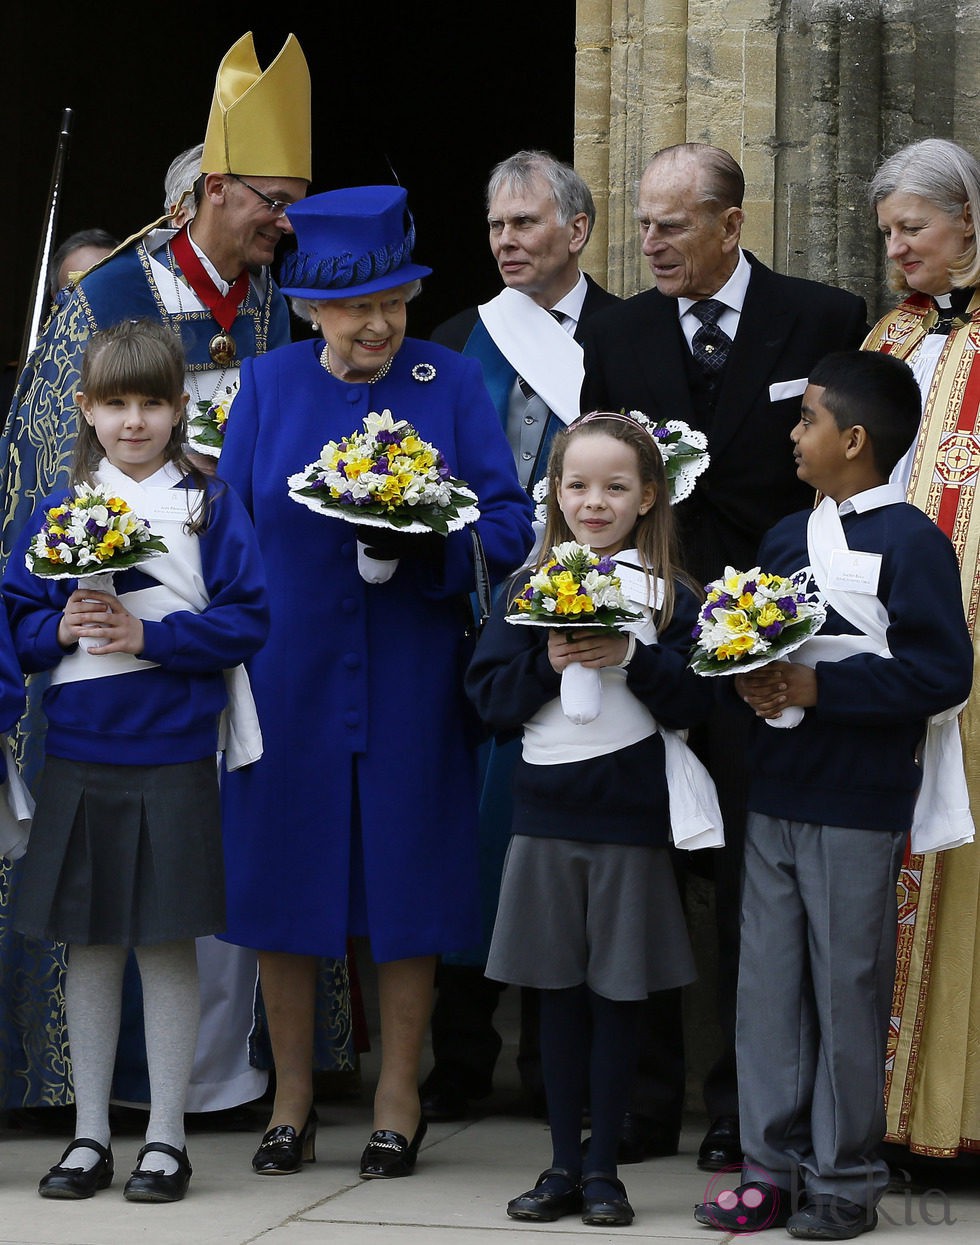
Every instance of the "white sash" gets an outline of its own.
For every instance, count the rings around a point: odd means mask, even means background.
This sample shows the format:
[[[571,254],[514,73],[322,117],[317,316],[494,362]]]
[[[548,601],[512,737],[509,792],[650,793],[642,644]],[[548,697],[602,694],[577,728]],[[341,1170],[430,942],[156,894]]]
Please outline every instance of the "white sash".
[[[604,713],[579,726],[568,720],[557,698],[543,707],[524,727],[523,756],[529,764],[559,764],[606,754],[627,747],[658,731],[664,742],[671,840],[676,847],[688,850],[724,846],[723,823],[715,787],[710,774],[686,743],[687,732],[664,729],[626,687],[626,672],[617,666],[594,671],[601,676]],[[621,628],[635,634],[640,644],[657,644],[657,631],[650,615],[647,594],[651,589],[657,601],[662,600],[663,582],[657,579],[649,588],[639,574],[623,575],[623,592],[627,599],[644,610],[644,617]],[[617,562],[641,564],[637,551],[633,548],[616,554]]]
[[[922,781],[916,802],[911,833],[911,851],[916,854],[947,850],[973,841],[975,832],[964,771],[958,717],[966,702],[929,717],[921,753]],[[844,618],[861,629],[862,636],[816,637],[804,643],[792,656],[810,666],[821,660],[840,660],[860,650],[890,657],[887,642],[888,613],[876,595],[828,588],[830,555],[834,550],[848,547],[836,502],[826,497],[809,517],[807,530],[808,552],[814,577],[828,603]],[[834,647],[833,640],[845,642]]]
[[[4,739],[1,744],[6,763],[7,778],[3,785],[3,793],[0,799],[0,855],[11,861],[19,860],[26,852],[34,809],[34,801],[21,776],[8,741]]]
[[[139,568],[158,583],[154,587],[120,595],[119,599],[133,614],[148,621],[160,621],[169,614],[181,610],[200,613],[210,601],[202,572],[198,535],[186,532],[185,523],[200,499],[199,491],[174,489],[182,478],[178,469],[170,462],[143,482],[134,481],[103,458],[94,478],[128,503],[139,516],[147,519],[166,544],[168,553],[156,555]],[[246,670],[240,665],[223,671],[229,701],[219,720],[219,751],[225,751],[227,769],[232,770],[255,761],[262,755],[261,732]],[[112,653],[101,656],[80,646],[64,656],[51,673],[51,685],[116,675],[153,668],[158,664],[127,653]]]
[[[582,348],[547,311],[526,295],[508,287],[489,302],[478,307],[479,315],[491,337],[502,353],[554,413],[567,425],[580,414],[579,399],[584,376]]]

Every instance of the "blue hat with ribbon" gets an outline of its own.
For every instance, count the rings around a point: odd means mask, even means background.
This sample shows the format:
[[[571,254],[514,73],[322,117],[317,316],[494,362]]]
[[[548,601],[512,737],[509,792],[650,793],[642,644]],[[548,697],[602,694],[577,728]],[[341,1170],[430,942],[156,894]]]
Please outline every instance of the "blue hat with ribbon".
[[[383,185],[339,189],[304,198],[288,208],[286,215],[296,234],[297,249],[283,257],[278,284],[285,295],[316,301],[341,298],[387,290],[429,275],[432,269],[411,262],[415,238],[414,220],[407,207],[407,192],[399,186]]]

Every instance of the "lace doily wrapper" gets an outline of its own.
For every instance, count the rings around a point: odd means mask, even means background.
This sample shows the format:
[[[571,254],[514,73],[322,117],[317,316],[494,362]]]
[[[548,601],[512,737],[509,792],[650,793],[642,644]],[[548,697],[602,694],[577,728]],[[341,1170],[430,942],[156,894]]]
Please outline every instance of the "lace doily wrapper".
[[[365,513],[360,507],[341,504],[302,494],[297,490],[306,484],[305,477],[301,474],[289,478],[288,482],[290,498],[318,514],[359,526],[371,527],[411,534],[426,534],[438,530],[429,523],[419,520],[398,524],[394,523],[386,516]],[[446,525],[448,533],[458,531],[475,522],[480,516],[476,494],[468,490],[459,490],[475,503],[459,509],[455,518],[447,518]],[[406,505],[403,512],[411,513],[412,507]]]
[[[187,443],[190,449],[207,456],[217,459],[220,457],[222,447],[211,445],[199,440],[189,428]]]

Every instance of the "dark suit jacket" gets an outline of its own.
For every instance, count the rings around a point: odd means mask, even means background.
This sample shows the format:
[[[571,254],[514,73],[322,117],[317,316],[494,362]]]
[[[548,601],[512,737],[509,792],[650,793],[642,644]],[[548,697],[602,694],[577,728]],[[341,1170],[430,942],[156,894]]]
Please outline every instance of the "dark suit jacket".
[[[430,336],[431,340],[461,353],[478,318],[478,307],[472,306],[444,321],[433,330]],[[586,274],[587,290],[578,324],[574,335],[576,340],[581,340],[582,323],[598,310],[623,301],[607,291]]]
[[[801,397],[770,401],[771,384],[805,378],[819,358],[832,351],[859,347],[868,330],[865,300],[827,285],[777,274],[746,252],[753,271],[708,434],[711,462],[690,498],[676,507],[684,565],[701,584],[721,575],[728,564],[740,570],[752,568],[761,536],[781,517],[813,504],[814,492],[797,479],[788,435],[800,416]],[[582,332],[585,372],[580,409],[640,410],[659,421],[676,418],[698,427],[687,382],[690,352],[680,326],[676,300],[651,289],[590,317]]]

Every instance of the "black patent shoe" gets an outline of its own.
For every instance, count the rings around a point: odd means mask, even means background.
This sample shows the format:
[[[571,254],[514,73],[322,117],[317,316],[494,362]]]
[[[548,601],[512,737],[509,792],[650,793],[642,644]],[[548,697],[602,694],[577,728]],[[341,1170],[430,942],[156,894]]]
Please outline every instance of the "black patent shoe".
[[[542,1172],[533,1188],[507,1203],[507,1215],[513,1219],[535,1222],[553,1222],[566,1215],[580,1213],[583,1204],[581,1188],[578,1177],[565,1169],[552,1167]],[[555,1192],[543,1187],[554,1178],[563,1178],[569,1186],[566,1190]]]
[[[427,1130],[427,1123],[423,1117],[410,1143],[402,1134],[391,1130],[377,1130],[372,1133],[361,1157],[359,1174],[362,1179],[387,1178],[410,1176],[415,1169],[419,1148]]]
[[[182,1200],[186,1194],[192,1173],[192,1169],[187,1157],[186,1147],[181,1150],[162,1142],[150,1142],[143,1146],[137,1155],[137,1165],[126,1182],[123,1193],[126,1200],[133,1202],[168,1203]],[[162,1153],[176,1160],[178,1164],[177,1171],[170,1173],[142,1168],[140,1165],[145,1155],[157,1152]]]
[[[593,1226],[628,1226],[634,1221],[634,1212],[629,1202],[624,1184],[612,1173],[594,1172],[582,1176],[582,1223]],[[590,1196],[590,1184],[600,1183],[615,1190],[611,1196],[605,1188],[598,1194],[594,1188]]]
[[[93,1197],[96,1191],[107,1188],[113,1179],[114,1167],[111,1148],[104,1147],[95,1140],[87,1138],[75,1138],[65,1150],[58,1165],[53,1166],[39,1182],[38,1191],[41,1197],[56,1199],[81,1199]],[[90,1169],[68,1167],[65,1162],[73,1151],[80,1148],[89,1148],[100,1155],[99,1161]]]
[[[315,1163],[315,1146],[318,1118],[316,1111],[311,1107],[307,1120],[299,1133],[290,1125],[275,1126],[266,1132],[252,1160],[253,1171],[261,1175],[293,1174],[301,1170],[303,1163]]]
[[[698,1168],[705,1171],[718,1171],[731,1167],[739,1167],[743,1162],[743,1154],[740,1139],[739,1120],[737,1116],[723,1116],[714,1119],[699,1147],[697,1162]]]

